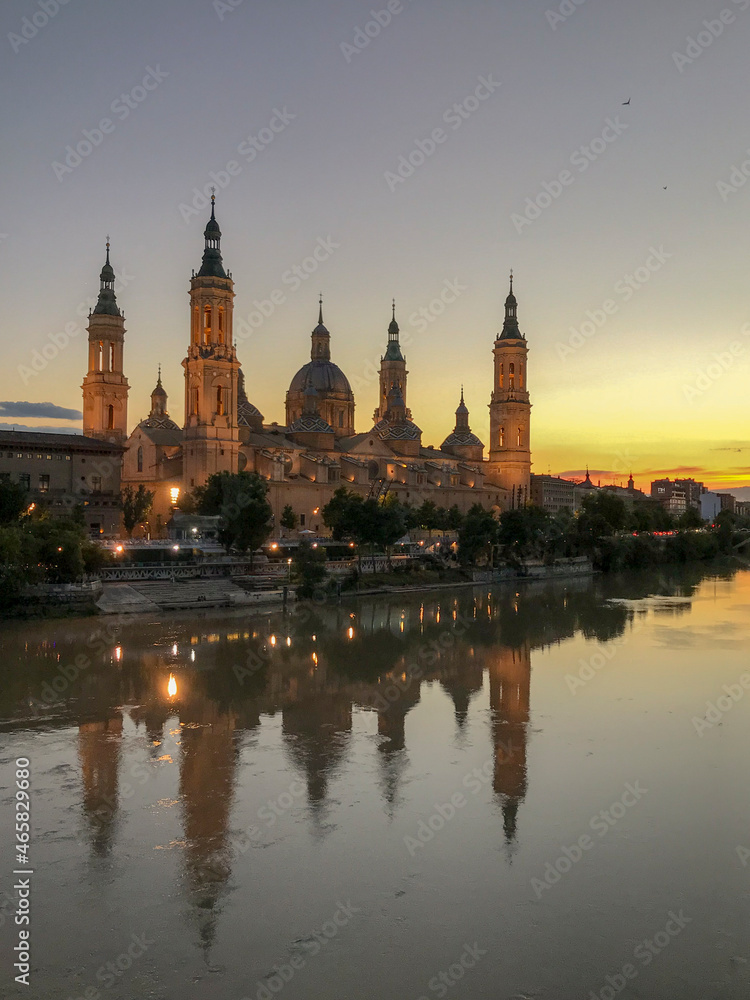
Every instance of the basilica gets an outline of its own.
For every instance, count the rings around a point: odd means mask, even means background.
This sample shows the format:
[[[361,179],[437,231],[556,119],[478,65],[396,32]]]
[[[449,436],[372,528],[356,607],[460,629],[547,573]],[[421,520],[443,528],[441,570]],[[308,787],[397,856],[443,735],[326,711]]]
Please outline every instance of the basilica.
[[[292,377],[286,393],[284,423],[269,422],[250,400],[253,385],[245,379],[233,338],[234,283],[222,260],[221,235],[213,197],[201,267],[190,280],[189,342],[184,360],[184,409],[181,421],[171,417],[160,369],[148,415],[130,431],[128,424],[128,381],[125,375],[125,320],[115,296],[115,274],[108,255],[101,273],[99,297],[88,324],[88,370],[83,381],[84,436],[122,447],[121,485],[151,489],[155,496],[150,522],[166,524],[181,498],[219,471],[254,471],[266,480],[277,526],[284,506],[294,509],[301,531],[326,533],[320,511],[341,484],[368,497],[393,493],[403,502],[418,506],[428,499],[443,507],[458,506],[463,512],[476,503],[497,511],[524,504],[530,499],[530,403],[527,381],[527,342],[519,327],[512,275],[502,331],[495,337],[493,382],[489,405],[491,439],[488,451],[471,429],[462,390],[454,424],[439,449],[424,447],[420,428],[407,404],[407,369],[394,305],[380,366],[378,393],[372,421],[358,431],[355,424],[355,398],[348,378],[332,359],[332,337],[324,321],[321,297],[317,323],[312,331],[310,358]]]

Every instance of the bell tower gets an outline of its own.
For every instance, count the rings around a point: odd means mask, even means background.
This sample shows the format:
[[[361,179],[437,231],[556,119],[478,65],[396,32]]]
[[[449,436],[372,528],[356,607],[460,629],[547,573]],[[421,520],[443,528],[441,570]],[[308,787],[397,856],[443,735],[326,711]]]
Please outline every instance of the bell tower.
[[[191,330],[188,352],[182,363],[185,371],[185,420],[183,454],[183,474],[185,490],[204,484],[211,474],[223,471],[238,472],[239,436],[238,413],[238,384],[240,367],[233,341],[233,280],[224,268],[220,249],[221,231],[215,216],[215,195],[211,196],[211,217],[205,229],[205,248],[200,271],[192,275],[190,290]]]
[[[115,274],[110,262],[110,245],[108,237],[106,247],[106,261],[101,271],[99,296],[94,310],[89,314],[88,335],[88,370],[82,383],[83,401],[83,434],[87,436],[122,444],[127,439],[127,408],[129,385],[123,373],[124,317],[117,305],[115,293]]]
[[[494,385],[490,405],[490,445],[487,477],[493,483],[511,492],[511,507],[524,506],[530,499],[531,452],[530,447],[530,415],[531,405],[528,391],[527,374],[528,345],[519,328],[517,314],[517,301],[513,291],[513,276],[511,271],[509,295],[506,300],[504,325],[494,344]]]
[[[395,301],[394,299],[392,320],[388,328],[388,341],[385,354],[381,358],[381,365],[379,375],[379,405],[373,416],[374,424],[384,419],[388,408],[388,396],[393,385],[398,386],[402,400],[406,404],[406,380],[408,373],[406,369],[406,360],[400,348],[399,337],[400,331],[395,315]],[[407,418],[411,418],[411,411],[406,409],[405,414]]]

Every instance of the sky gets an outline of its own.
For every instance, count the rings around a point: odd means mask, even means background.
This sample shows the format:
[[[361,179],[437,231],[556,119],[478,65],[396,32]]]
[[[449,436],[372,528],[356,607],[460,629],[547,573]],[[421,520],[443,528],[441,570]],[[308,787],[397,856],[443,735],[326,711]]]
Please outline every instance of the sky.
[[[629,0],[514,0],[393,0],[373,3],[234,0],[6,0],[0,11],[0,186],[0,285],[3,307],[0,427],[80,427],[81,381],[86,369],[86,314],[96,295],[108,234],[125,318],[130,428],[146,415],[159,363],[172,415],[182,423],[190,274],[201,265],[208,188],[215,183],[224,259],[235,280],[235,327],[248,331],[238,344],[249,396],[269,421],[284,421],[284,396],[293,374],[307,359],[321,290],[333,357],[353,383],[358,430],[368,429],[377,400],[377,371],[394,297],[409,369],[408,402],[426,445],[438,445],[452,429],[462,383],[474,430],[487,444],[493,346],[513,268],[521,328],[529,341],[533,471],[624,482],[631,470],[641,488],[658,476],[692,476],[722,490],[750,487],[750,453],[746,409],[750,357],[749,128],[741,111],[747,88],[750,0]]]

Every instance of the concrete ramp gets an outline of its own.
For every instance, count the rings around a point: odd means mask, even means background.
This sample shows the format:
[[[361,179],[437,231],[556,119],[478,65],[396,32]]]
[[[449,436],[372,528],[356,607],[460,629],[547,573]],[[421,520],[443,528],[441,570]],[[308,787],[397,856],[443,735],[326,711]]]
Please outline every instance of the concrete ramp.
[[[122,614],[159,611],[158,605],[148,597],[141,593],[129,584],[123,583],[104,583],[102,593],[95,604],[103,614]]]

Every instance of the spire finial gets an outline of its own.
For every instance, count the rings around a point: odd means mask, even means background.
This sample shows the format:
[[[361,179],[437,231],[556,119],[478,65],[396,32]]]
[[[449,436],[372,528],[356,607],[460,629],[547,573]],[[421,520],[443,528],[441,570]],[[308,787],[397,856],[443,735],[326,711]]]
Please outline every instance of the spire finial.
[[[215,190],[216,190],[215,186],[211,186],[211,199],[212,213],[211,218],[215,220]]]
[[[461,388],[461,399],[460,399],[462,406],[464,403],[464,388],[462,383]]]
[[[395,322],[395,297],[392,302],[392,317]]]
[[[513,292],[513,270],[511,267],[510,274],[510,293],[512,296]]]
[[[106,264],[110,264],[109,254],[110,252],[110,236],[111,235],[107,234],[106,241]]]
[[[322,301],[323,303],[322,290],[319,294],[319,325],[323,325],[323,324]]]
[[[161,387],[161,365],[159,362],[158,366],[158,370],[157,385]]]

